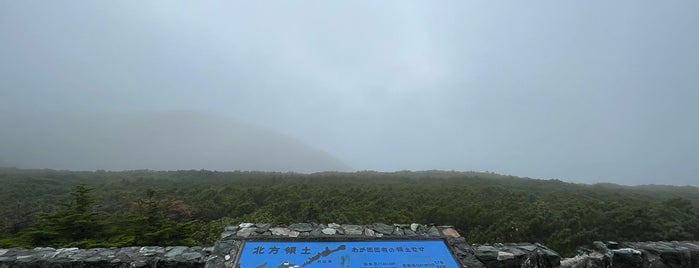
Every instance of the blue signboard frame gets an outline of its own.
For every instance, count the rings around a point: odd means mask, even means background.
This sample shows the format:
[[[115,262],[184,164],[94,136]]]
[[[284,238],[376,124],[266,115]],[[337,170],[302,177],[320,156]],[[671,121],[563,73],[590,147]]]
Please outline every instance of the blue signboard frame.
[[[235,267],[242,268],[460,268],[443,240],[382,240],[360,241],[264,241],[245,241],[239,254]]]

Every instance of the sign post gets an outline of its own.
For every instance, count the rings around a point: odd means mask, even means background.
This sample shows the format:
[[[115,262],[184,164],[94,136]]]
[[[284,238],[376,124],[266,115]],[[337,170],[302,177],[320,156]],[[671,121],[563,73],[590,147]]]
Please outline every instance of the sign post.
[[[371,241],[246,241],[240,253],[235,267],[244,268],[282,268],[287,267],[292,268],[364,268],[460,268],[454,259],[443,240],[373,240]]]

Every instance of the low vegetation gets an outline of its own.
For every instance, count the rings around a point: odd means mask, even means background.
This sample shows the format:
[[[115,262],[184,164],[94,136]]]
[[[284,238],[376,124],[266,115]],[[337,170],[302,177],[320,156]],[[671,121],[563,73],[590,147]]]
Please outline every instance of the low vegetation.
[[[368,224],[376,222],[395,223],[430,223],[455,226],[470,243],[517,242],[541,242],[566,255],[595,240],[641,241],[652,240],[699,240],[699,188],[666,186],[623,186],[611,184],[588,185],[567,183],[556,180],[538,180],[487,173],[434,171],[385,173],[373,172],[304,174],[260,172],[169,171],[78,172],[71,171],[2,169],[0,175],[0,248],[49,246],[54,247],[97,247],[143,245],[212,245],[224,226],[241,222],[260,222],[287,224],[299,222]]]

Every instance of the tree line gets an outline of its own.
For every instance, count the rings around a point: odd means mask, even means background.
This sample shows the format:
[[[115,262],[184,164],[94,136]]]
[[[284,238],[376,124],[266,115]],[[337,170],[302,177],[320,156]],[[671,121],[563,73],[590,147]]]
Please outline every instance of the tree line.
[[[8,205],[0,207],[0,247],[98,247],[144,245],[212,245],[225,225],[243,222],[262,222],[278,224],[289,224],[298,222],[370,224],[375,222],[453,225],[471,243],[518,242],[541,242],[564,254],[572,254],[577,247],[587,245],[596,240],[638,241],[653,240],[699,240],[699,187],[648,186],[634,187],[606,184],[589,185],[568,183],[557,180],[539,180],[488,173],[435,171],[382,173],[374,172],[300,174],[265,172],[167,171],[80,172],[70,171],[3,169],[0,173],[0,202]]]

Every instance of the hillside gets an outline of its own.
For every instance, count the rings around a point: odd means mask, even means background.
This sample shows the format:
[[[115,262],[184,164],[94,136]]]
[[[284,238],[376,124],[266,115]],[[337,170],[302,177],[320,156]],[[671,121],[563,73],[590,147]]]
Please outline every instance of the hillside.
[[[211,244],[224,225],[241,222],[265,222],[283,224],[298,222],[337,222],[363,224],[378,222],[420,222],[454,226],[472,243],[533,241],[542,242],[565,254],[570,253],[578,246],[586,245],[595,240],[644,241],[649,240],[699,240],[699,214],[696,199],[699,188],[690,187],[597,185],[572,184],[554,180],[539,180],[487,173],[434,171],[382,173],[378,172],[337,173],[333,172],[308,174],[261,172],[171,171],[76,172],[70,171],[2,169],[0,176],[0,208],[3,229],[0,233],[0,247],[21,246],[124,246],[152,242],[160,245],[177,244]],[[75,241],[60,235],[61,231],[52,232],[47,238],[45,232],[57,227],[53,222],[72,213],[78,185],[85,185],[84,194],[92,197],[90,220],[102,227],[98,237],[83,237]],[[181,236],[166,236],[161,230],[171,230]],[[146,220],[152,221],[148,230],[141,229]]]
[[[196,112],[171,111],[165,112],[119,114],[115,113],[88,114],[0,114],[0,125],[3,129],[0,133],[0,166],[15,166],[25,168],[45,168],[75,170],[122,170],[145,169],[163,170],[196,169],[225,170],[250,170],[312,172],[332,170],[347,171],[352,169],[328,154],[278,132],[231,118]]]

